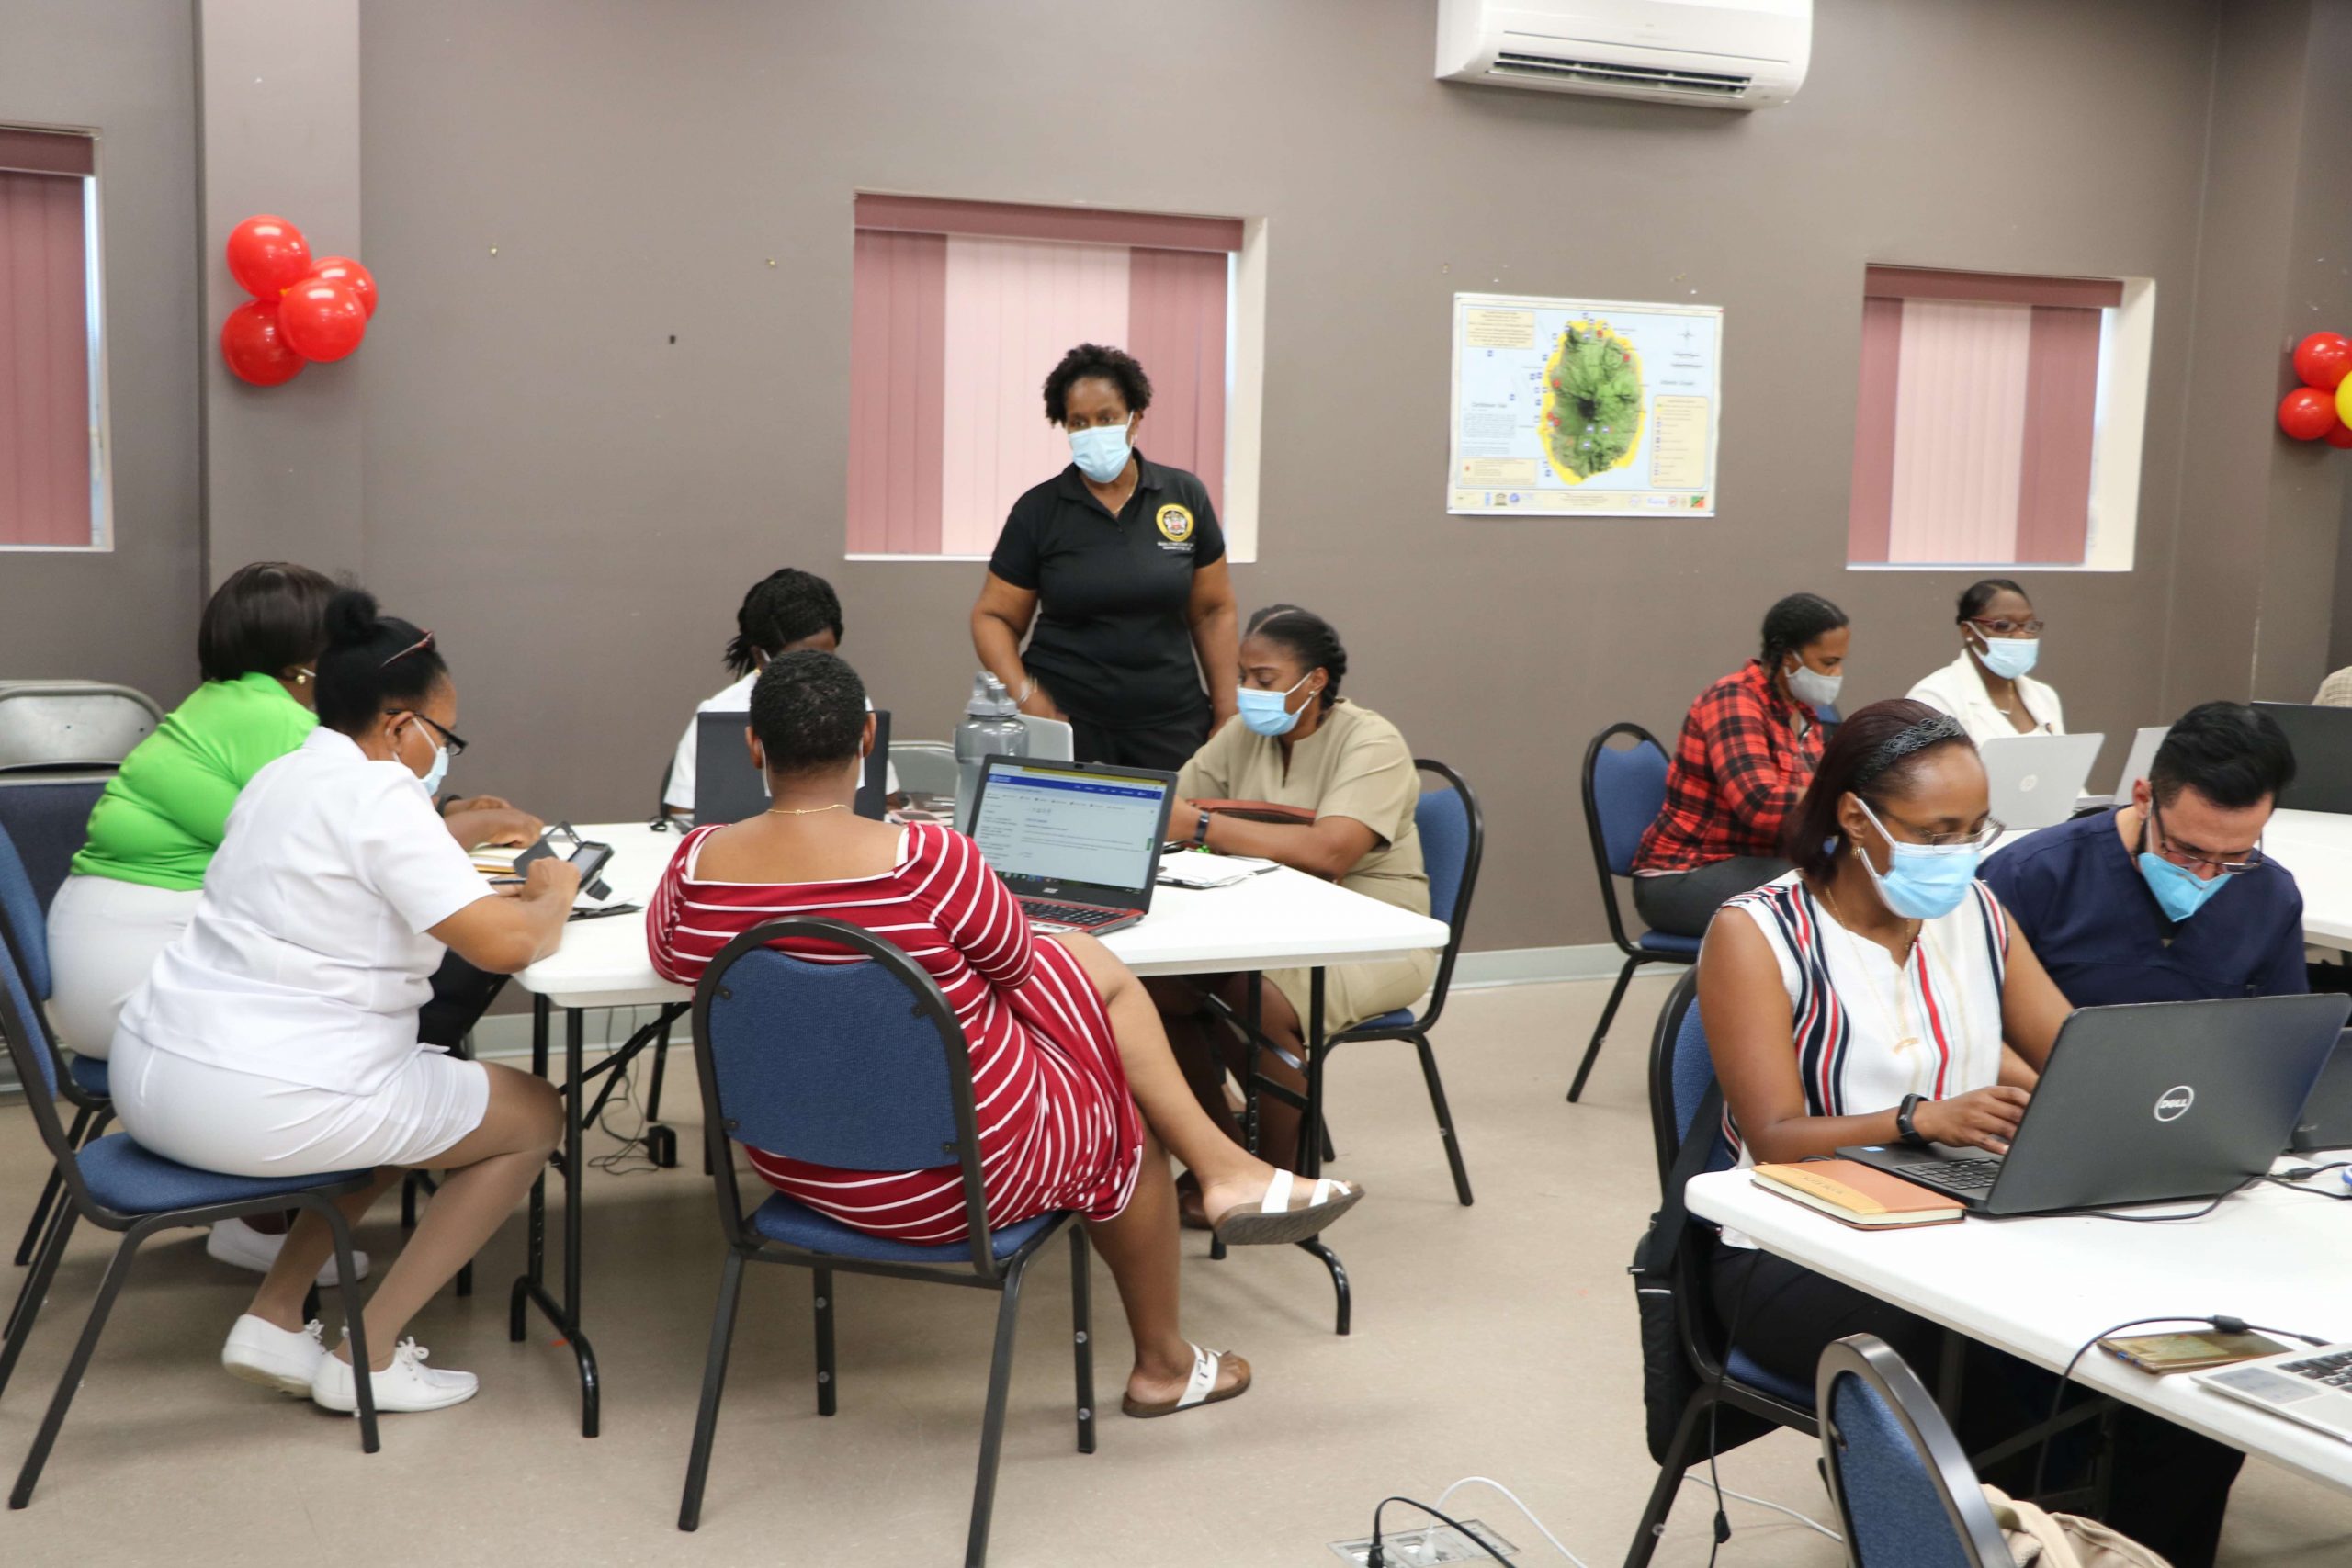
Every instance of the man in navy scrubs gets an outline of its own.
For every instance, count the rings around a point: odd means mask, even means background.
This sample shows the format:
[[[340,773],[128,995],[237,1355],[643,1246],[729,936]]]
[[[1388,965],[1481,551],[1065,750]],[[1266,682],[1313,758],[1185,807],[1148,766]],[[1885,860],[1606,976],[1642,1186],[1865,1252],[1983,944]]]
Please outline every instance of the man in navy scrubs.
[[[2217,702],[2199,705],[2176,723],[2155,755],[2148,779],[2133,781],[2130,805],[2041,830],[1990,857],[1981,874],[2028,938],[2053,981],[2075,1006],[2305,993],[2301,897],[2290,872],[2260,852],[2260,840],[2279,794],[2296,773],[2291,748],[2274,719],[2247,705]]]

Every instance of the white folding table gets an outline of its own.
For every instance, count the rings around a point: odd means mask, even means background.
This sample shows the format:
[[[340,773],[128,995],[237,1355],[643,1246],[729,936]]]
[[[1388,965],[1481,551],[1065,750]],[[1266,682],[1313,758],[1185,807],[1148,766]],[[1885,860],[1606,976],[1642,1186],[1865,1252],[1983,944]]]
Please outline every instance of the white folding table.
[[[1898,1232],[1860,1232],[1756,1186],[1748,1171],[1732,1170],[1694,1177],[1685,1191],[1690,1213],[1744,1233],[1770,1252],[2045,1369],[2060,1372],[2086,1341],[2126,1320],[2165,1314],[2222,1314],[2336,1341],[2352,1341],[2352,1206],[2263,1182],[2225,1201],[2208,1217],[2166,1224],[2125,1224],[2082,1215],[1984,1219]],[[2154,1378],[2094,1349],[2078,1363],[2075,1379],[2108,1394],[2339,1490],[2352,1492],[2352,1445],[2199,1386],[2183,1374]],[[2165,1213],[2172,1205],[2134,1212]]]
[[[1399,909],[1285,867],[1230,886],[1205,890],[1159,888],[1147,919],[1102,940],[1139,976],[1238,973],[1306,966],[1316,974],[1307,1039],[1322,1039],[1322,971],[1327,965],[1383,960],[1444,947],[1450,933],[1443,922]],[[545,1179],[535,1184],[528,1203],[526,1270],[514,1283],[510,1303],[510,1337],[524,1339],[527,1308],[536,1304],[565,1337],[576,1356],[582,1382],[583,1436],[597,1435],[600,1389],[594,1350],[581,1329],[581,1171],[588,1076],[584,1064],[584,1010],[650,1005],[664,1008],[664,1021],[641,1032],[597,1070],[615,1071],[690,1003],[692,991],[662,979],[651,966],[642,914],[623,914],[570,923],[559,951],[514,977],[534,998],[533,1068],[545,1077],[550,1066],[552,1014],[565,1012],[563,1077],[567,1124],[560,1164],[564,1188],[564,1288],[560,1300],[548,1290],[545,1267]],[[614,853],[603,875],[616,900],[648,903],[681,838],[643,823],[578,826],[582,840],[611,844]],[[1319,1240],[1301,1245],[1326,1262],[1339,1296],[1339,1332],[1347,1333],[1350,1302],[1345,1269]],[[1309,1130],[1306,1165],[1319,1165],[1320,1134]]]

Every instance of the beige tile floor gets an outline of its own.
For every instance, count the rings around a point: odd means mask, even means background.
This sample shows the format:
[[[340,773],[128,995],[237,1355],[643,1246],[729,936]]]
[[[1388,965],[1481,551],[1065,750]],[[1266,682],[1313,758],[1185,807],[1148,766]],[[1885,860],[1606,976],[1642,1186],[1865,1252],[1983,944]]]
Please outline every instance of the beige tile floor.
[[[813,1413],[807,1283],[797,1271],[754,1271],[700,1532],[673,1529],[718,1266],[712,1201],[692,1158],[675,1172],[591,1177],[586,1305],[606,1382],[604,1437],[580,1438],[571,1359],[537,1322],[528,1344],[507,1343],[503,1289],[520,1263],[520,1218],[485,1250],[480,1295],[438,1301],[415,1325],[438,1363],[478,1371],[484,1393],[453,1412],[387,1419],[383,1451],[363,1460],[348,1423],[226,1379],[213,1357],[249,1286],[185,1237],[154,1245],[133,1277],[31,1509],[0,1515],[0,1564],[934,1564],[959,1562],[990,1331],[990,1298],[873,1280],[842,1288],[841,1414],[827,1423]],[[1365,1533],[1374,1502],[1391,1491],[1425,1497],[1474,1472],[1503,1479],[1595,1568],[1620,1561],[1654,1472],[1641,1444],[1634,1316],[1623,1267],[1656,1197],[1639,1068],[1663,981],[1643,982],[1582,1106],[1561,1100],[1572,1057],[1605,993],[1596,983],[1461,995],[1438,1038],[1480,1201],[1455,1206],[1408,1051],[1365,1045],[1334,1070],[1340,1170],[1368,1183],[1375,1197],[1332,1235],[1357,1283],[1355,1334],[1334,1337],[1321,1270],[1288,1248],[1209,1262],[1188,1236],[1187,1316],[1195,1337],[1248,1352],[1258,1385],[1238,1403],[1148,1425],[1114,1414],[1126,1336],[1098,1264],[1103,1433],[1097,1455],[1071,1451],[1065,1254],[1042,1264],[1024,1306],[991,1558],[1007,1568],[1205,1568],[1335,1563],[1324,1543]],[[2222,1560],[2239,1565],[2352,1563],[2352,1501],[2255,1461],[2238,1487]],[[19,1462],[102,1265],[105,1239],[84,1232],[0,1413],[0,1472]],[[1781,1434],[1726,1457],[1724,1484],[1826,1514],[1809,1443]],[[1737,1503],[1726,1568],[1804,1568],[1843,1561],[1833,1543]],[[0,1106],[0,1216],[11,1243],[40,1168],[28,1116]],[[1706,1562],[1706,1498],[1690,1486],[1656,1561],[1665,1568]],[[1464,1493],[1455,1502],[1499,1527],[1529,1564],[1560,1561],[1498,1497]],[[382,1257],[399,1245],[389,1203],[361,1237]],[[675,1080],[674,1121],[693,1148],[691,1083]]]

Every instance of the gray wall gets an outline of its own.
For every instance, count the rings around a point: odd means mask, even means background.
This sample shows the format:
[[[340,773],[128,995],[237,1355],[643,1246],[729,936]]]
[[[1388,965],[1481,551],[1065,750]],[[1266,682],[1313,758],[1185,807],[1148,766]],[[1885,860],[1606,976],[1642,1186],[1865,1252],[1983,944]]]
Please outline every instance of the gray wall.
[[[115,548],[109,552],[0,552],[0,677],[73,676],[123,682],[173,703],[194,682],[194,627],[201,601],[198,384],[202,321],[197,305],[195,72],[188,5],[172,0],[0,0],[0,122],[98,130],[111,424]]]
[[[643,809],[690,705],[722,682],[717,657],[746,581],[787,561],[827,571],[843,591],[852,656],[908,735],[944,734],[972,664],[966,626],[976,566],[842,563],[852,193],[859,188],[1266,216],[1270,241],[1262,562],[1237,572],[1244,607],[1283,597],[1321,608],[1351,637],[1351,690],[1482,787],[1497,838],[1474,943],[1511,947],[1600,937],[1572,778],[1586,737],[1621,717],[1668,733],[1699,687],[1745,657],[1765,604],[1800,586],[1831,592],[1858,620],[1852,702],[1895,694],[1950,654],[1951,574],[1847,574],[1842,566],[1861,272],[1866,260],[2157,277],[2160,301],[2138,572],[2035,582],[2073,722],[2116,731],[2155,720],[2186,402],[2184,370],[2213,37],[2202,3],[1823,0],[1812,80],[1791,107],[1745,117],[1442,85],[1430,79],[1435,9],[1427,0],[1102,1],[1079,28],[1060,3],[693,4],[649,13],[634,4],[406,0],[363,9],[363,103],[369,254],[388,297],[368,345],[368,570],[388,602],[444,632],[464,681],[467,779],[587,818]],[[1729,312],[1719,520],[1498,524],[1442,514],[1450,294],[1484,289],[1721,302]]]

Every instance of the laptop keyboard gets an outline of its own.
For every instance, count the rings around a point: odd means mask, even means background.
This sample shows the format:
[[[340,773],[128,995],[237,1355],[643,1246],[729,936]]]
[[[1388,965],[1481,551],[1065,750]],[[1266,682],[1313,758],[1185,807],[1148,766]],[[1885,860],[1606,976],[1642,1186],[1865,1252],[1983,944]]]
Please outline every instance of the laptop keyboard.
[[[1020,900],[1024,911],[1033,922],[1054,924],[1084,930],[1124,919],[1128,912],[1092,907],[1054,903],[1033,899]]]
[[[2352,1388],[2352,1349],[2336,1352],[2280,1364],[2278,1370],[2338,1389]]]
[[[1989,1190],[2002,1168],[1999,1161],[1961,1158],[1922,1162],[1904,1167],[1905,1176],[1924,1178],[1944,1187],[1974,1192]]]

